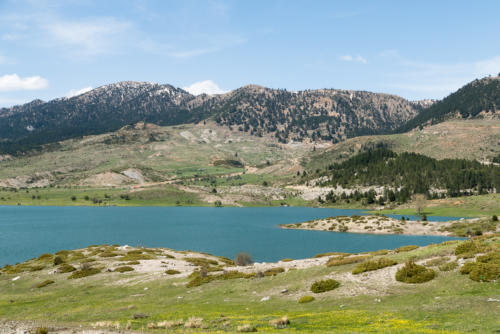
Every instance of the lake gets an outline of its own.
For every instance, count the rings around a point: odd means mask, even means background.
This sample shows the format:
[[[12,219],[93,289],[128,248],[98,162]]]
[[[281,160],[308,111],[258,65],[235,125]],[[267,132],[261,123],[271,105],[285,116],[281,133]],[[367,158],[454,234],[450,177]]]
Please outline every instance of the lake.
[[[439,243],[453,238],[434,236],[378,235],[280,229],[278,223],[292,223],[332,216],[362,214],[361,210],[352,210],[294,207],[223,208],[207,207],[56,207],[0,206],[0,266],[23,261],[41,254],[66,249],[83,248],[93,244],[114,244],[151,247],[164,247],[180,250],[188,250],[201,251],[233,258],[238,252],[247,251],[257,262],[269,262],[287,258],[297,259],[311,257],[318,253],[331,251],[348,252],[357,252],[396,248],[405,245],[426,245],[432,243]],[[456,217],[429,217],[429,220],[444,221],[458,218]]]

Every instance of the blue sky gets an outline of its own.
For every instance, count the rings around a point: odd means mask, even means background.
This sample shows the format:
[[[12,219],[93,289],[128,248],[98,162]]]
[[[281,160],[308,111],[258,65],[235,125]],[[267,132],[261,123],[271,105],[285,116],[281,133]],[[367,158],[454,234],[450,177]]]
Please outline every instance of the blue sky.
[[[8,106],[40,98],[44,100],[70,95],[106,84],[126,80],[167,83],[196,92],[204,91],[214,93],[231,90],[250,83],[292,90],[331,88],[362,90],[397,94],[409,99],[442,98],[469,81],[488,75],[497,75],[500,71],[500,1],[257,1],[192,1],[86,0],[44,1],[0,0],[0,106]]]

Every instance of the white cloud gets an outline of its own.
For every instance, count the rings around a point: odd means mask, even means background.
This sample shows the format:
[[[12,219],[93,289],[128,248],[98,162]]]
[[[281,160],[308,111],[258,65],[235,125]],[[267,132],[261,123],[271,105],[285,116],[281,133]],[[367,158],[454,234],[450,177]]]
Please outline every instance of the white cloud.
[[[48,87],[48,81],[40,76],[35,76],[22,78],[15,74],[7,74],[0,77],[0,91],[5,91],[28,90],[37,90],[44,89]]]
[[[196,82],[187,87],[184,87],[183,89],[194,95],[206,94],[210,95],[217,94],[222,94],[226,92],[221,89],[216,83],[211,80],[206,80],[204,81]]]
[[[363,57],[359,55],[355,56],[349,55],[344,55],[339,57],[340,60],[350,62],[358,62],[364,64],[368,63],[367,62],[367,60]]]
[[[121,41],[130,26],[129,22],[123,22],[113,18],[99,18],[95,19],[89,19],[78,22],[57,21],[44,25],[45,30],[48,32],[52,40],[58,43],[66,46],[75,48],[76,51],[85,55],[93,55],[111,52],[115,47],[117,42]]]
[[[89,86],[78,90],[77,89],[73,89],[68,92],[67,93],[65,96],[67,98],[69,98],[83,94],[93,89],[93,88]]]

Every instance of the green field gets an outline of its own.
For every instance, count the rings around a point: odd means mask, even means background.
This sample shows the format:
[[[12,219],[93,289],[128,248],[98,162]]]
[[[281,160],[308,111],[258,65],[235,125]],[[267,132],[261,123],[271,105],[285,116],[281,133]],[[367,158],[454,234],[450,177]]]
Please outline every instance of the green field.
[[[243,278],[215,281],[190,289],[184,286],[188,279],[163,276],[149,276],[132,272],[122,274],[104,272],[94,276],[73,280],[66,279],[69,274],[50,274],[52,264],[33,259],[28,265],[42,264],[44,268],[35,272],[1,273],[0,278],[0,319],[23,320],[35,320],[42,326],[87,326],[98,321],[118,322],[123,328],[128,321],[132,328],[153,333],[162,333],[166,331],[145,328],[148,323],[167,320],[187,319],[192,316],[203,318],[204,329],[186,329],[182,327],[171,328],[169,332],[234,332],[239,325],[248,324],[256,327],[259,332],[295,332],[356,333],[361,332],[384,333],[451,333],[470,332],[493,333],[498,330],[498,319],[497,304],[487,300],[500,298],[500,288],[497,282],[476,282],[461,274],[457,270],[441,271],[436,268],[437,277],[430,282],[419,284],[398,283],[392,278],[381,278],[377,281],[376,271],[368,275],[370,284],[363,284],[363,289],[358,289],[360,283],[352,280],[349,274],[356,264],[350,264],[331,267],[318,266],[307,269],[291,270],[276,276],[247,279]],[[385,256],[401,263],[411,257],[419,261],[439,257],[448,257],[454,253],[457,242],[433,245],[407,252],[393,252]],[[332,291],[315,294],[309,291],[310,286],[315,280],[332,277],[340,281],[341,287]],[[286,315],[291,322],[284,331],[269,325],[269,321]],[[500,245],[499,236],[482,241],[491,249]],[[298,304],[301,295],[313,295],[315,300],[306,304]],[[34,286],[48,278],[55,282],[40,289]],[[135,314],[145,314],[147,318],[133,319]],[[263,296],[270,296],[269,301],[261,301]],[[22,277],[16,281],[11,280],[18,275]]]
[[[474,217],[500,215],[500,195],[499,193],[484,195],[458,197],[427,201],[423,212],[428,215],[441,216],[468,217]],[[387,214],[418,215],[414,204],[410,203],[391,209],[381,210],[376,212]]]

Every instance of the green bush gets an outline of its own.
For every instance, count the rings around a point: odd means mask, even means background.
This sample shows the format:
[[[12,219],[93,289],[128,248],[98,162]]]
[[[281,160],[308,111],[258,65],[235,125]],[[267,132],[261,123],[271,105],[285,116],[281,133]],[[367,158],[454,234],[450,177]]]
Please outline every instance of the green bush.
[[[43,270],[46,267],[42,265],[34,265],[32,266],[31,266],[27,269],[31,272]]]
[[[397,264],[397,261],[391,259],[385,258],[380,258],[377,260],[370,261],[364,262],[359,264],[353,269],[352,274],[358,274],[369,271],[373,271],[376,270],[395,265]]]
[[[218,265],[218,262],[215,260],[204,258],[184,258],[184,261],[188,262],[196,266],[205,267],[207,267],[211,265]]]
[[[48,334],[49,332],[49,330],[47,328],[43,327],[39,327],[38,329],[37,327],[33,333],[34,334]]]
[[[42,261],[47,261],[52,259],[53,257],[53,255],[49,253],[47,253],[40,255],[37,259],[37,260]]]
[[[417,264],[412,260],[406,262],[405,266],[399,269],[396,273],[396,280],[401,282],[408,283],[423,283],[432,280],[436,275],[434,270],[425,267]]]
[[[311,286],[310,290],[315,293],[321,293],[332,290],[337,288],[341,285],[338,281],[331,279],[326,279],[328,280],[323,280],[314,282]]]
[[[69,279],[77,279],[90,276],[95,275],[101,272],[101,270],[97,268],[94,268],[90,267],[88,268],[83,268],[79,270],[73,272],[68,278]]]
[[[67,273],[72,272],[76,270],[76,268],[71,265],[67,264],[63,264],[59,267],[58,271],[61,273]]]
[[[486,263],[493,263],[500,264],[500,252],[496,251],[498,252],[491,252],[477,257],[476,260],[477,262]]]
[[[277,268],[272,268],[264,271],[263,274],[265,276],[274,276],[280,273],[286,272],[285,271],[285,269],[281,267],[275,267]]]
[[[118,267],[113,271],[116,272],[122,273],[127,272],[134,271],[134,268],[133,268],[129,266],[120,266],[122,267]]]
[[[316,299],[312,296],[306,295],[307,296],[303,296],[299,298],[298,303],[308,303],[313,301]]]
[[[465,275],[470,273],[474,267],[475,265],[475,263],[473,262],[466,262],[460,269],[459,271],[460,273]]]
[[[475,242],[471,240],[470,241],[466,241],[461,243],[456,246],[455,251],[455,255],[470,254],[474,254],[478,252],[480,250],[479,249]]]
[[[55,283],[53,280],[46,280],[40,283],[35,286],[37,288],[41,288],[49,285]]]
[[[53,262],[54,266],[57,266],[63,263],[64,262],[62,258],[59,256],[55,256]]]
[[[414,245],[406,245],[408,246],[403,246],[396,249],[394,250],[398,253],[411,251],[416,249],[419,248],[418,246]]]
[[[171,269],[167,270],[164,272],[169,275],[173,275],[180,274],[180,271],[175,270]]]
[[[438,267],[440,271],[450,271],[456,269],[458,267],[458,263],[456,261],[452,261],[452,262],[445,263],[441,265]]]
[[[104,257],[108,258],[110,257],[114,257],[118,256],[118,254],[113,252],[106,251],[99,254],[100,257]]]
[[[493,215],[491,220],[494,222],[498,222],[498,216],[497,215]]]
[[[475,281],[482,282],[488,282],[495,281],[500,279],[500,265],[495,263],[479,263],[475,263],[475,264],[469,274],[469,278]]]
[[[134,261],[130,261],[125,263],[125,265],[139,265],[140,263],[139,261],[135,260]]]
[[[204,273],[201,271],[195,271],[189,275],[190,280],[186,286],[187,288],[199,286],[203,284],[208,283],[215,280],[225,280],[241,278],[252,278],[257,275],[254,273],[247,274],[237,271],[229,271],[222,274],[216,275],[207,275],[206,272]]]
[[[339,257],[333,257],[328,260],[326,264],[327,267],[344,265],[349,264],[358,263],[366,260],[372,258],[369,256],[351,256],[347,257],[341,256],[337,256]]]

